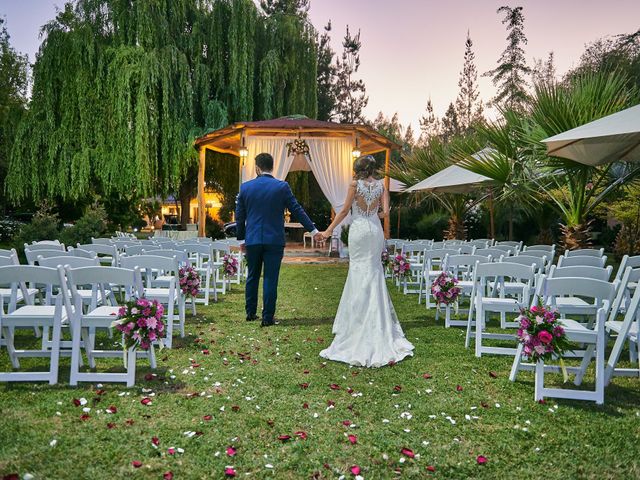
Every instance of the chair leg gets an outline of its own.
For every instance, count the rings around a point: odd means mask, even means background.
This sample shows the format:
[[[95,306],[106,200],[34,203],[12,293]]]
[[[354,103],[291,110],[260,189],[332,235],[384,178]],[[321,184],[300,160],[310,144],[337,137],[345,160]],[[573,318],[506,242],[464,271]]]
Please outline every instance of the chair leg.
[[[135,347],[128,348],[127,367],[127,378],[126,383],[127,387],[132,387],[135,383],[136,358],[136,352]]]
[[[484,310],[481,304],[479,304],[476,309],[475,324],[475,357],[481,357],[482,334],[484,327]]]
[[[93,356],[94,345],[88,328],[81,328],[81,334],[89,366],[92,369],[96,368],[96,365],[94,355]]]
[[[523,345],[520,343],[518,343],[509,378],[510,381],[515,382],[522,361]]]
[[[605,370],[605,339],[603,334],[598,335],[596,349],[596,361],[595,384],[596,398],[597,396],[596,404],[601,405],[604,403]]]
[[[595,348],[595,345],[588,345],[584,353],[579,370],[574,379],[574,384],[577,386],[581,385],[584,375],[593,356]]]
[[[4,332],[4,336],[6,343],[7,351],[9,355],[11,361],[12,367],[16,369],[20,368],[20,363],[18,358],[15,352],[14,339],[14,333],[13,328],[7,327],[2,328]]]
[[[50,369],[49,384],[53,385],[57,384],[58,379],[59,357],[60,352],[61,332],[61,322],[60,318],[56,318],[53,325],[52,330],[52,342],[50,354]]]
[[[71,324],[72,344],[72,353],[71,357],[70,378],[70,385],[75,386],[78,382],[78,375],[80,366],[81,354],[81,348],[80,344],[81,330],[80,326],[76,324],[73,320]],[[87,348],[85,344],[85,351]]]
[[[536,363],[535,372],[535,380],[534,401],[540,401],[544,399],[544,362],[541,360]]]

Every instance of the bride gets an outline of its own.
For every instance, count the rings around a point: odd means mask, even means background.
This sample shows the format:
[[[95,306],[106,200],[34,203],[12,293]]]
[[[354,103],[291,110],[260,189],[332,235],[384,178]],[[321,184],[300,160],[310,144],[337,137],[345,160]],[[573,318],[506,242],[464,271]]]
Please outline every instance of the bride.
[[[387,289],[381,258],[385,243],[380,219],[389,214],[389,196],[381,180],[375,180],[376,162],[371,155],[359,157],[354,163],[355,179],[350,186],[344,208],[336,216],[333,222],[323,234],[325,240],[330,238],[336,226],[342,222],[351,210],[352,222],[349,231],[349,271],[333,326],[334,340],[328,348],[320,352],[320,356],[328,359],[347,363],[355,366],[380,367],[398,361],[412,354],[414,346],[405,338]]]

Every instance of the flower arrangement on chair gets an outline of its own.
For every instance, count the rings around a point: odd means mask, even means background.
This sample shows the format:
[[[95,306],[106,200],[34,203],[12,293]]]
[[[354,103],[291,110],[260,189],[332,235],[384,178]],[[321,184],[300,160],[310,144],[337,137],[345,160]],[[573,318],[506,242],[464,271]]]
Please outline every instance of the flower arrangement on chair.
[[[404,254],[397,254],[393,257],[392,268],[393,276],[398,279],[403,279],[407,275],[410,270],[410,263]]]
[[[517,339],[523,346],[523,351],[524,355],[534,362],[541,360],[550,360],[554,358],[559,358],[566,378],[562,357],[565,352],[570,351],[570,344],[566,336],[564,329],[559,320],[560,316],[557,310],[548,308],[539,303],[528,309],[522,309],[519,317],[515,318],[519,323],[519,328],[517,332]]]
[[[150,301],[145,298],[134,298],[119,309],[116,320],[110,326],[123,333],[123,341],[126,348],[139,347],[144,350],[148,350],[155,341],[158,341],[165,337],[165,325],[161,318],[164,312],[164,306],[155,300]],[[163,344],[160,342],[161,349]]]
[[[179,285],[181,289],[183,294],[188,298],[194,299],[200,292],[201,279],[199,274],[195,268],[191,266],[179,268]]]
[[[441,304],[449,305],[454,304],[457,308],[458,297],[461,291],[461,290],[457,285],[458,279],[446,272],[442,272],[433,282],[431,286],[431,293],[435,300],[439,309]]]
[[[238,273],[239,264],[238,259],[234,256],[230,254],[225,254],[223,258],[223,269],[224,275],[227,279],[235,277]]]

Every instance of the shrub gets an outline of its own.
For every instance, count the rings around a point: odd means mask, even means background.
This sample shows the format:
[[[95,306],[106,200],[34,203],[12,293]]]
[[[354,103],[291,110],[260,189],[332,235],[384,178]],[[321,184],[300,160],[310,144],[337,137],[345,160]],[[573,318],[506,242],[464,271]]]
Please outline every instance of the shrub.
[[[449,218],[447,214],[442,212],[433,212],[422,216],[416,224],[416,231],[418,238],[427,239],[442,240],[443,236],[443,232],[448,226],[448,220]]]
[[[206,236],[211,238],[215,240],[216,239],[221,239],[225,237],[224,232],[223,224],[219,221],[214,219],[207,215],[205,225],[205,230]]]
[[[11,242],[19,232],[21,228],[25,225],[24,223],[16,220],[9,219],[0,220],[0,242],[4,243]]]
[[[53,207],[46,202],[43,202],[30,223],[23,225],[18,234],[16,240],[18,250],[22,251],[25,243],[30,243],[35,241],[50,240],[58,239],[60,232],[60,221],[58,215],[53,211]]]
[[[96,203],[86,209],[83,215],[73,226],[63,229],[60,235],[60,241],[66,245],[75,245],[78,243],[91,243],[92,237],[101,237],[107,230],[107,216],[104,207]]]

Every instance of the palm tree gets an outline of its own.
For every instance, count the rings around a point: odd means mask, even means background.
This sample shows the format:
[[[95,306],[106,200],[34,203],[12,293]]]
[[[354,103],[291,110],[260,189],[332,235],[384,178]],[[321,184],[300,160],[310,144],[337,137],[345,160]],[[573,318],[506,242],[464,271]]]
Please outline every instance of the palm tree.
[[[619,187],[640,172],[640,168],[611,164],[597,167],[584,165],[567,159],[547,155],[545,146],[539,141],[624,109],[637,101],[639,92],[630,87],[626,77],[617,73],[596,72],[579,76],[564,84],[554,83],[536,85],[531,107],[529,128],[522,131],[524,152],[529,164],[535,165],[541,174],[537,183],[556,207],[563,219],[561,226],[563,248],[568,250],[582,248],[591,244],[591,230],[589,216],[597,206]]]
[[[415,149],[408,155],[392,165],[389,173],[390,177],[410,186],[415,184],[453,164],[452,160],[453,144],[443,142],[437,138],[432,138],[427,146]],[[464,221],[467,214],[478,202],[471,196],[466,194],[434,193],[430,192],[426,194],[416,194],[416,203],[434,203],[444,209],[449,215],[448,229],[443,233],[447,239],[466,239],[466,232]]]

